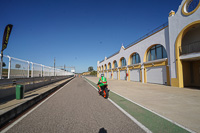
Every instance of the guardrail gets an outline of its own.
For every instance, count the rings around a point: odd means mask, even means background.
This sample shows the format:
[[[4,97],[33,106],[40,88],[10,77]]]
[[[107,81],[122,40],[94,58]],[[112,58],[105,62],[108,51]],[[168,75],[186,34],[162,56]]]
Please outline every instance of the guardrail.
[[[5,65],[2,70],[2,78],[5,79],[22,78],[39,77],[56,76],[73,75],[73,73],[63,70],[47,66],[40,64],[34,63],[32,62],[19,59],[5,55],[3,58]]]
[[[179,47],[179,51],[180,55],[188,54],[191,53],[200,52],[200,41],[196,41],[198,42],[195,42],[185,45]]]

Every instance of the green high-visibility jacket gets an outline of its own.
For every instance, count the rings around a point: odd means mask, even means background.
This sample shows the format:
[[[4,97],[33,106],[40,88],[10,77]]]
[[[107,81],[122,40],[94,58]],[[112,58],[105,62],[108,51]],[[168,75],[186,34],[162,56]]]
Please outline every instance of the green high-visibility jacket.
[[[98,82],[99,86],[102,86],[107,85],[107,79],[104,77],[100,77]]]

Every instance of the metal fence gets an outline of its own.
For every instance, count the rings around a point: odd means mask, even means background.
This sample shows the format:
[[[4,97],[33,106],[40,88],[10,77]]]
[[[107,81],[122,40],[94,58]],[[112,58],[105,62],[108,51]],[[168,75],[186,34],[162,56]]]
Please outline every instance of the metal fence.
[[[73,75],[75,74],[64,70],[63,70],[47,66],[44,65],[31,62],[19,59],[5,55],[4,55],[3,59],[4,65],[3,63],[2,74],[2,79],[22,78],[37,77],[57,76]]]
[[[180,55],[188,54],[191,53],[200,52],[200,41],[196,42],[194,42],[186,45],[180,46],[179,49]]]

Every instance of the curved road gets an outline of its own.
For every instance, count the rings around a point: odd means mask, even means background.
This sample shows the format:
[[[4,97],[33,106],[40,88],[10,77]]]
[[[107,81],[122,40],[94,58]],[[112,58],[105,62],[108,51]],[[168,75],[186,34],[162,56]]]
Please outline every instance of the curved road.
[[[32,112],[10,129],[9,128],[8,133],[19,133],[23,132],[32,133],[44,132],[53,133],[53,132],[66,133],[80,132],[87,133],[91,132],[92,133],[130,133],[134,132],[139,133],[145,132],[125,115],[119,110],[110,102],[102,97],[98,95],[97,91],[87,83],[84,79],[80,78],[75,78],[64,87],[57,93]]]

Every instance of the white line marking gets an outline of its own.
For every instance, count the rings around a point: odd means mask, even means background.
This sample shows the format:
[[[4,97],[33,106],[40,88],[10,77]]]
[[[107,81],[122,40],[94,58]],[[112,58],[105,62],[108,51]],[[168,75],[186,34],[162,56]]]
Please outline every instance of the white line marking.
[[[10,125],[3,130],[2,129],[1,133],[5,133],[6,132],[19,122],[27,116],[36,109],[49,99],[53,96],[58,92],[64,88],[66,86],[74,80],[72,79],[71,81],[66,84],[58,90],[52,94],[52,95],[48,97],[43,101],[35,107],[29,111],[25,114]]]
[[[192,133],[196,133],[196,132],[191,130],[191,129],[188,128],[183,126],[183,125],[178,124],[178,123],[171,120],[153,111],[135,102],[117,93],[113,91],[112,92],[118,95],[131,102],[149,111],[159,116],[164,119],[165,119],[174,124]],[[93,85],[93,87],[94,87],[94,86]],[[111,91],[111,90],[110,89],[110,91]]]
[[[112,92],[118,95],[131,102],[149,111],[159,116],[164,119],[165,119],[174,124],[192,133],[196,133],[197,132],[193,131],[192,130],[185,127],[179,124],[178,123],[171,120],[153,111],[135,102],[117,93],[113,91]]]
[[[128,117],[141,128],[146,132],[148,133],[152,133],[150,130],[138,121],[132,116],[119,106],[115,103],[109,98],[107,99],[115,106],[123,113]],[[95,89],[97,90],[97,88],[91,84],[91,83],[86,80],[84,81],[86,81]]]

